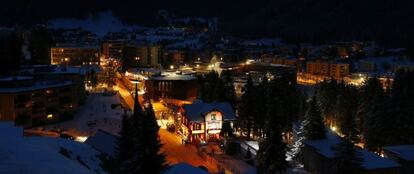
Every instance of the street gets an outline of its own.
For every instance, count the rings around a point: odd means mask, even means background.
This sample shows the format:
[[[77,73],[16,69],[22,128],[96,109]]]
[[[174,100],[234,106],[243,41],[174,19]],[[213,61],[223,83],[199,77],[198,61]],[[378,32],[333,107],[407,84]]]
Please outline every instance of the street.
[[[196,167],[200,166],[204,166],[212,173],[216,173],[218,172],[217,163],[216,165],[213,160],[212,164],[210,159],[206,161],[199,156],[195,147],[193,146],[188,145],[186,146],[182,144],[181,139],[178,135],[170,133],[164,129],[160,129],[159,133],[161,141],[163,145],[162,151],[166,153],[167,155],[167,160],[170,165],[177,164],[175,163],[185,162],[190,164]]]

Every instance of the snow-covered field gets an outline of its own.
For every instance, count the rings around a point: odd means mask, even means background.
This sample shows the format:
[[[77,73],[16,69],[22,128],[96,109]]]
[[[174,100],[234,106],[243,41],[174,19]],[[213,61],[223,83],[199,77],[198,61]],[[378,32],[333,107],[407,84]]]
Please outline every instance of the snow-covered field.
[[[111,105],[114,104],[120,105],[121,103],[119,94],[117,93],[111,96],[105,96],[101,93],[91,93],[87,98],[84,105],[79,108],[78,112],[73,120],[68,121],[56,124],[45,126],[45,129],[48,130],[57,128],[61,128],[67,132],[71,135],[87,137],[94,134],[98,129],[101,129],[116,135],[119,133],[120,127],[120,122],[121,118],[124,113],[124,110],[120,108],[112,108]]]

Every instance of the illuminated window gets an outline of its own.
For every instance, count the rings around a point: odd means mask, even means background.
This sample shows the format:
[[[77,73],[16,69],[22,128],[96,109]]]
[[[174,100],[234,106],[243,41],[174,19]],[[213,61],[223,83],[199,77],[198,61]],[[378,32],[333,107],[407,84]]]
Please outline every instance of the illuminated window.
[[[212,121],[216,120],[216,114],[214,113],[215,114],[211,114],[211,119]]]

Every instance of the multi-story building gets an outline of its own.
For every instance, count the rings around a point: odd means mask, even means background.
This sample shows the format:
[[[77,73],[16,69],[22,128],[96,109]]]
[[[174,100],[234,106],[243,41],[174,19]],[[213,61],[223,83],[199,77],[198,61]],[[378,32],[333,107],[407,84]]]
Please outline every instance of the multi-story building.
[[[186,104],[182,106],[179,110],[178,117],[183,125],[181,128],[184,135],[187,139],[191,142],[199,143],[203,141],[215,140],[220,139],[220,133],[222,128],[223,122],[229,121],[231,126],[235,119],[235,115],[234,111],[231,106],[228,102],[222,102],[206,103],[198,100],[191,104]]]
[[[15,76],[17,77],[0,78],[0,120],[5,121],[15,121],[16,125],[21,125],[25,127],[29,127],[71,118],[75,108],[76,110],[77,97],[73,91],[76,90],[70,81],[36,81],[31,77]]]
[[[157,101],[164,99],[171,99],[188,101],[192,101],[197,97],[198,91],[197,93],[198,88],[197,81],[196,77],[192,75],[178,74],[174,72],[165,72],[158,75],[153,76],[145,81],[145,86],[147,95]]]
[[[51,64],[55,64],[74,65],[97,64],[99,64],[100,60],[100,54],[99,47],[95,46],[85,46],[75,45],[71,45],[69,46],[60,46],[52,47],[51,50]]]
[[[123,40],[108,40],[102,43],[102,52],[103,56],[107,59],[111,58],[120,59],[123,57],[123,52],[125,44],[125,41]]]
[[[307,71],[307,73],[314,75],[327,76],[329,76],[330,70],[329,62],[318,60],[314,61],[308,61],[306,65]]]
[[[99,76],[101,70],[96,66],[85,66],[81,67],[69,66],[44,65],[34,65],[25,67],[21,70],[21,74],[33,76],[35,81],[55,80],[56,81],[72,81],[73,86],[76,90],[73,91],[76,96],[77,96],[76,105],[82,105],[86,98],[85,84],[86,76],[89,72],[94,71],[95,75]]]
[[[311,75],[320,76],[324,78],[330,78],[341,79],[349,75],[349,65],[348,63],[336,62],[331,62],[319,60],[314,60],[316,61],[308,61],[306,64],[306,72]]]
[[[330,77],[334,78],[335,79],[341,79],[349,75],[349,64],[345,63],[337,62],[330,64]]]
[[[159,67],[159,66],[162,62],[162,58],[163,56],[161,47],[157,45],[139,45],[129,44],[131,45],[126,45],[124,48],[124,60],[128,67],[135,67],[139,66],[150,67]]]

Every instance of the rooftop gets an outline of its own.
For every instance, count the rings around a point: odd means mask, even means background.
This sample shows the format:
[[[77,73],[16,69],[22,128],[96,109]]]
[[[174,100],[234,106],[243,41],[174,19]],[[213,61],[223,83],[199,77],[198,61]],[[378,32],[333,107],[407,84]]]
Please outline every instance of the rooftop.
[[[196,100],[195,102],[191,104],[187,104],[183,105],[184,111],[185,109],[185,114],[189,120],[190,121],[199,122],[203,121],[203,116],[210,112],[214,110],[218,110],[223,113],[224,120],[233,120],[235,119],[235,115],[234,111],[231,106],[228,102],[222,102],[204,103],[204,102],[200,100]]]
[[[95,135],[88,138],[85,142],[87,144],[91,146],[97,150],[110,156],[115,157],[116,155],[116,147],[117,139],[118,137],[108,132],[102,130],[98,130],[95,134]]]
[[[414,145],[400,145],[396,146],[390,146],[384,147],[384,149],[393,153],[397,155],[401,158],[408,161],[414,161]]]
[[[326,139],[318,140],[306,140],[304,143],[307,145],[312,147],[316,149],[318,153],[326,157],[331,159],[335,157],[335,152],[333,149],[334,146],[340,143],[341,139],[334,133],[333,132],[329,132],[327,133],[327,137]],[[363,159],[362,166],[366,169],[368,170],[384,168],[389,168],[400,167],[400,164],[392,160],[387,158],[383,158],[373,153],[366,150],[359,150],[362,154]]]
[[[71,81],[39,81],[41,82],[37,82],[30,86],[24,86],[12,88],[12,87],[7,88],[1,87],[0,88],[0,93],[18,93],[32,91],[40,90],[45,89],[62,87],[67,86],[73,85]]]

